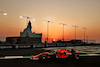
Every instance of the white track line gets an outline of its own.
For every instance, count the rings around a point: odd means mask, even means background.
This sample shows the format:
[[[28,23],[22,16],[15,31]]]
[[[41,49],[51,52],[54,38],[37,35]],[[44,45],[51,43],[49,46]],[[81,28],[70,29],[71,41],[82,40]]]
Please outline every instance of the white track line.
[[[5,56],[5,59],[14,59],[19,58],[23,58],[23,56]]]
[[[25,58],[31,58],[27,56],[26,57],[24,56],[6,56],[4,57],[0,57],[0,59],[12,59]],[[100,56],[100,54],[82,54],[79,56]]]
[[[100,54],[87,54],[90,56],[100,56]]]

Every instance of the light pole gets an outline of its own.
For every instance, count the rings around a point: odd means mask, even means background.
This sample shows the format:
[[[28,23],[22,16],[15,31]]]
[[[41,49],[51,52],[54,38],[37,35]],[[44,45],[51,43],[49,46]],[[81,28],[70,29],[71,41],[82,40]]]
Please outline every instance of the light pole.
[[[2,14],[7,15],[7,13],[2,11],[0,11],[0,13],[4,13]]]
[[[63,25],[63,42],[64,40],[64,25],[68,26],[66,25],[68,24],[61,23],[59,23]]]
[[[78,26],[73,25],[72,27],[75,27],[75,42],[76,40],[76,28],[80,27]]]
[[[28,20],[33,19],[31,20],[36,20],[34,18],[26,16],[20,16],[20,18],[27,18],[27,23],[28,21]]]
[[[43,21],[43,22],[47,22],[47,42],[48,44],[48,40],[49,28],[49,23],[54,23],[52,21],[44,20]]]
[[[85,30],[87,30],[87,28],[86,27],[82,27],[83,30],[84,28],[84,44],[85,42]]]

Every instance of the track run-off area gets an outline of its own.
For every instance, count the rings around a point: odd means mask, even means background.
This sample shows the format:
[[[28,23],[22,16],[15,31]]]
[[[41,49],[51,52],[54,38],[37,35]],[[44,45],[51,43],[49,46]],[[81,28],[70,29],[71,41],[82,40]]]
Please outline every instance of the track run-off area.
[[[58,47],[42,48],[26,49],[14,49],[0,50],[0,66],[3,67],[62,67],[60,66],[69,67],[98,67],[98,66],[100,63],[100,46],[71,46],[73,47]],[[59,60],[61,61],[57,60],[43,61],[34,61],[30,60],[31,55],[40,53],[46,50],[53,50],[55,51],[59,48],[61,48],[70,50],[72,49],[77,50],[81,50],[82,54],[80,54],[80,61],[79,59],[78,61],[69,59],[63,60]]]

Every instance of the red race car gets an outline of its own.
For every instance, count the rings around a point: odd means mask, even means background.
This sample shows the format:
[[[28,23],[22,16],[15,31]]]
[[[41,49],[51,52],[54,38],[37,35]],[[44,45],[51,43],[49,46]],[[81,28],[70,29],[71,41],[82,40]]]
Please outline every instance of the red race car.
[[[75,60],[79,59],[79,53],[81,53],[81,51],[80,50],[76,51],[75,52],[73,48],[71,51],[70,51],[66,49],[58,49],[56,55],[57,53],[56,57],[57,55],[57,58],[66,58],[71,57],[77,59]]]
[[[77,59],[75,60],[79,59],[79,53],[81,53],[81,51],[80,50],[74,51],[73,49],[70,51],[66,49],[57,49],[57,51],[56,52],[52,50],[49,50],[45,52],[43,52],[39,54],[34,56],[32,55],[30,59],[33,60],[43,60],[55,58],[64,58],[62,59],[70,57]]]

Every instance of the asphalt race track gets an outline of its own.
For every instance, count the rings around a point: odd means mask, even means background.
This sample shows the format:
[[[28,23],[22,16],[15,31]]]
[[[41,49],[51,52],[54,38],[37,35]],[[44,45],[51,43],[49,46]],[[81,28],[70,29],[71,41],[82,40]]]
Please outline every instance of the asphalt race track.
[[[79,61],[71,60],[68,59],[59,61],[57,60],[43,61],[32,61],[29,59],[16,59],[4,60],[0,60],[0,67],[99,67],[100,63],[100,57],[81,57],[81,59]]]
[[[16,59],[0,59],[0,67],[99,67],[100,63],[100,56],[83,56],[79,59],[81,60],[76,61],[76,60],[69,59],[63,60],[56,60],[42,61],[32,61],[28,58]],[[37,54],[41,52],[46,51],[40,48],[36,48],[34,49],[14,49],[4,50],[0,50],[0,56],[30,56],[32,54]]]
[[[33,54],[37,54],[46,50],[39,48],[35,48],[33,49],[12,49],[0,50],[0,56],[29,56]]]

